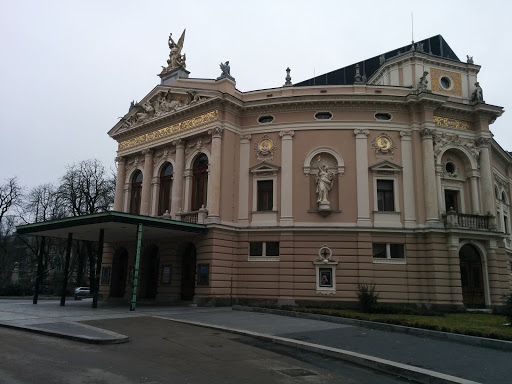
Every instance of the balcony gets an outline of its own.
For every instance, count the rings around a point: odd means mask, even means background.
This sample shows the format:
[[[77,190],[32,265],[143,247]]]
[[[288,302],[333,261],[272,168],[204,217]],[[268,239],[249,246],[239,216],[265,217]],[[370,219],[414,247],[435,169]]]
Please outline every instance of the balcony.
[[[446,228],[459,228],[475,230],[494,231],[496,230],[495,218],[496,217],[490,214],[484,215],[470,214],[466,214],[458,213],[452,210],[442,215],[444,222]]]

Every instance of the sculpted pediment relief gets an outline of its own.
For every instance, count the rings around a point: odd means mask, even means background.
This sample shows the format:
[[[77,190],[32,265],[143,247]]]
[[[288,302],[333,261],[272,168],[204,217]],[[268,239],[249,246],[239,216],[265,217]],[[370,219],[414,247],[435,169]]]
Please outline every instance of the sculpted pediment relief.
[[[279,166],[263,161],[262,163],[258,164],[257,165],[250,168],[250,172],[255,175],[261,176],[272,175],[276,175],[280,168]]]
[[[393,163],[389,161],[382,161],[369,167],[369,168],[372,172],[376,172],[380,174],[384,173],[388,173],[392,174],[401,172],[402,171],[402,167]]]
[[[133,105],[129,111],[114,128],[110,134],[113,135],[129,129],[177,112],[193,105],[198,104],[210,98],[211,97],[201,96],[195,90],[188,91],[184,94],[175,93],[170,90],[159,90],[147,96],[143,101]]]

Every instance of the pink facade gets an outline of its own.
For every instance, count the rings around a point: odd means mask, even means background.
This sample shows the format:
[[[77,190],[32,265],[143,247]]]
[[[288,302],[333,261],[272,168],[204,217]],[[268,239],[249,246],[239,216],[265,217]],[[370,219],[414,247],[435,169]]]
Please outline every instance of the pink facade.
[[[349,81],[290,85],[245,93],[238,91],[230,75],[210,80],[190,78],[182,66],[161,74],[162,81],[108,133],[119,143],[115,210],[123,212],[205,224],[207,234],[145,239],[142,249],[139,299],[172,303],[181,300],[217,305],[252,302],[292,304],[319,301],[347,303],[356,301],[356,284],[375,282],[382,301],[449,306],[501,306],[500,297],[511,288],[510,206],[512,183],[512,157],[493,140],[488,126],[502,114],[502,108],[484,102],[476,79],[480,66],[416,49],[398,55],[385,54],[377,67],[362,80],[353,74]],[[131,271],[135,261],[133,240],[106,245],[102,268],[111,269],[110,279],[102,282],[100,292],[111,299],[127,299],[131,293]],[[354,66],[348,66],[344,73],[352,73]]]

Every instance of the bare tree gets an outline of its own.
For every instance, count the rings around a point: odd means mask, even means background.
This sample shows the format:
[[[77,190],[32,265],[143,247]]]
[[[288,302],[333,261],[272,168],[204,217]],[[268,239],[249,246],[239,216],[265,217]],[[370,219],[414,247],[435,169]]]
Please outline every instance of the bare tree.
[[[19,184],[16,177],[12,177],[14,178],[7,179],[5,183],[0,185],[0,222],[9,209],[20,204],[22,197],[22,189]]]
[[[113,205],[115,190],[115,176],[107,172],[101,162],[96,159],[80,161],[68,167],[66,173],[62,178],[59,190],[64,205],[72,216],[77,216],[107,211],[112,209]],[[94,248],[91,243],[86,243],[81,245],[77,243],[75,248],[77,255],[77,284],[82,284],[86,257],[89,262],[89,279],[91,283],[91,292],[94,288],[95,275],[96,257]]]
[[[112,208],[113,204],[115,189],[115,179],[107,173],[104,167],[100,161],[96,159],[92,159],[79,162],[68,167],[66,173],[61,180],[60,192],[64,203],[73,217],[82,215],[108,211]]]

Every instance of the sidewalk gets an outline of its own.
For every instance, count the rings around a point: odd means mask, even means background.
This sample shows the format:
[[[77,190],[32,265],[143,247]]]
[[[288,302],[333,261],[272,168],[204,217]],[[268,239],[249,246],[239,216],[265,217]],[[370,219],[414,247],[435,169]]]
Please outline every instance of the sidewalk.
[[[369,367],[427,383],[505,383],[512,377],[512,352],[467,345],[445,340],[441,340],[324,321],[275,315],[266,313],[235,311],[231,307],[215,308],[193,307],[164,307],[139,305],[135,312],[130,312],[128,305],[116,305],[100,302],[98,309],[91,309],[91,300],[69,301],[61,308],[58,301],[40,301],[37,306],[28,301],[0,300],[0,326],[16,328],[92,343],[120,343],[129,341],[127,336],[88,326],[79,322],[90,320],[144,316],[151,316],[243,334],[336,357]]]

